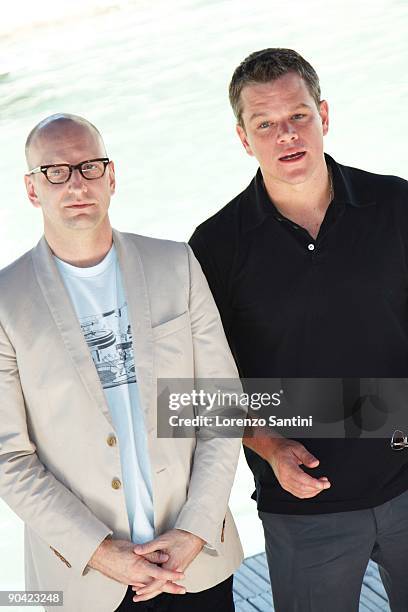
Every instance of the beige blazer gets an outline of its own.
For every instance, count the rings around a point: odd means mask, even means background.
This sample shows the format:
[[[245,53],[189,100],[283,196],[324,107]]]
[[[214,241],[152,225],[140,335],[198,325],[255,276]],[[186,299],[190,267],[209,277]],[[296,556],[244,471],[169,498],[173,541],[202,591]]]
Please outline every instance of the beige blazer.
[[[119,606],[127,587],[88,567],[87,562],[106,535],[131,540],[122,481],[119,447],[114,442],[115,432],[100,381],[78,321],[44,236],[37,246],[0,272],[0,495],[25,523],[25,564],[26,588],[33,590],[63,590],[65,612],[110,612]],[[218,312],[201,269],[188,245],[114,231],[113,238],[120,262],[132,326],[137,376],[145,421],[152,478],[156,536],[174,526],[197,534],[209,543],[186,571],[185,585],[189,591],[199,591],[210,587],[229,577],[240,564],[243,555],[235,525],[227,506],[240,448],[240,439],[159,439],[156,434],[156,377],[237,378],[237,371],[228,347]]]

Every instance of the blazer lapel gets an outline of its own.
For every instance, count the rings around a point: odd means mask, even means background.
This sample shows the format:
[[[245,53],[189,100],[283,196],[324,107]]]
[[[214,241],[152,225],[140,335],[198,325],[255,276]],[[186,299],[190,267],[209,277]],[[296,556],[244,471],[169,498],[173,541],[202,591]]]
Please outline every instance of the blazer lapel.
[[[98,407],[113,428],[113,423],[100,380],[73,306],[57,268],[50,248],[44,236],[32,252],[32,258],[37,279],[54,320],[61,334],[66,349],[70,354],[78,375],[87,389],[92,400]]]
[[[118,231],[113,230],[113,240],[117,251],[124,287],[129,308],[129,314],[132,331],[136,375],[147,432],[151,432],[156,426],[156,406],[153,381],[153,339],[151,325],[150,307],[141,258],[134,241]],[[70,354],[78,375],[87,389],[91,397],[113,428],[113,423],[101,383],[72,304],[56,266],[51,250],[44,236],[32,252],[34,267],[38,282],[56,325],[60,331],[65,347]]]
[[[149,299],[141,257],[135,243],[135,238],[113,229],[113,240],[117,251],[124,287],[129,309],[129,314],[131,325],[136,375],[142,410],[144,414],[147,434],[156,428],[156,404],[154,392],[154,383],[153,374],[154,368],[153,357],[154,351]]]

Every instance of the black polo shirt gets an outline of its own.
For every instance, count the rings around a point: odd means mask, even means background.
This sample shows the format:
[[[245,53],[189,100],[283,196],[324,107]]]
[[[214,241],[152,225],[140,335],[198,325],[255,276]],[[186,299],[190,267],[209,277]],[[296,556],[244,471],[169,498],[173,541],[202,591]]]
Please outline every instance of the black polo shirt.
[[[325,158],[333,173],[334,198],[328,208],[316,240],[303,228],[280,214],[267,194],[260,169],[246,189],[212,217],[198,227],[189,241],[204,271],[220,312],[227,337],[241,376],[246,378],[315,377],[408,377],[408,182],[400,178],[375,174],[342,165],[326,154]],[[327,475],[333,486],[312,499],[300,500],[281,488],[268,464],[252,451],[244,449],[255,478],[257,506],[262,511],[303,514],[361,509],[381,504],[408,489],[408,450],[397,452],[390,450],[389,440],[329,439],[310,439],[303,442],[320,460],[319,467],[308,472],[314,476]],[[408,426],[408,400],[407,396],[407,423],[400,426]]]

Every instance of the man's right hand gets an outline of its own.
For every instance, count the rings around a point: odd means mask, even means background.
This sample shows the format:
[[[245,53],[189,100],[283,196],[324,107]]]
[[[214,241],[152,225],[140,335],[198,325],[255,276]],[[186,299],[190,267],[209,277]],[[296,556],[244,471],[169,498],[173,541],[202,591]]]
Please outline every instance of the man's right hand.
[[[167,561],[169,557],[166,553],[157,552],[142,556],[136,555],[133,551],[135,545],[130,541],[106,538],[99,546],[93,555],[88,564],[92,568],[117,581],[126,585],[142,584],[147,584],[153,579],[157,579],[167,581],[176,581],[184,579],[184,573],[159,567],[156,563],[163,563]]]
[[[297,497],[302,499],[311,498],[317,495],[322,491],[332,486],[327,477],[315,478],[305,473],[300,466],[303,465],[309,468],[316,468],[319,464],[319,460],[315,457],[300,443],[296,441],[284,438],[271,438],[268,442],[268,447],[266,452],[264,452],[264,459],[266,459],[272,468],[278,481],[282,488]]]

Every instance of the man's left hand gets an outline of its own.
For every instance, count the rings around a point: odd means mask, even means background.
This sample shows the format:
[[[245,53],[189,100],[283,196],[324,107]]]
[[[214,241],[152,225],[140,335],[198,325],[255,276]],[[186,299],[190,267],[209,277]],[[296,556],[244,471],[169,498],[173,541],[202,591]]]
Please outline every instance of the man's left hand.
[[[174,569],[178,571],[184,571],[190,564],[203,548],[205,541],[199,537],[189,532],[178,529],[172,529],[151,541],[144,544],[135,545],[133,550],[138,555],[147,555],[154,552],[159,551],[169,555],[169,560],[161,564],[161,567],[165,569]],[[138,586],[132,587],[138,595],[132,600],[136,602],[145,601],[154,597],[162,592],[166,592],[176,594],[185,594],[185,588],[171,582],[155,579],[148,584],[142,587]]]

